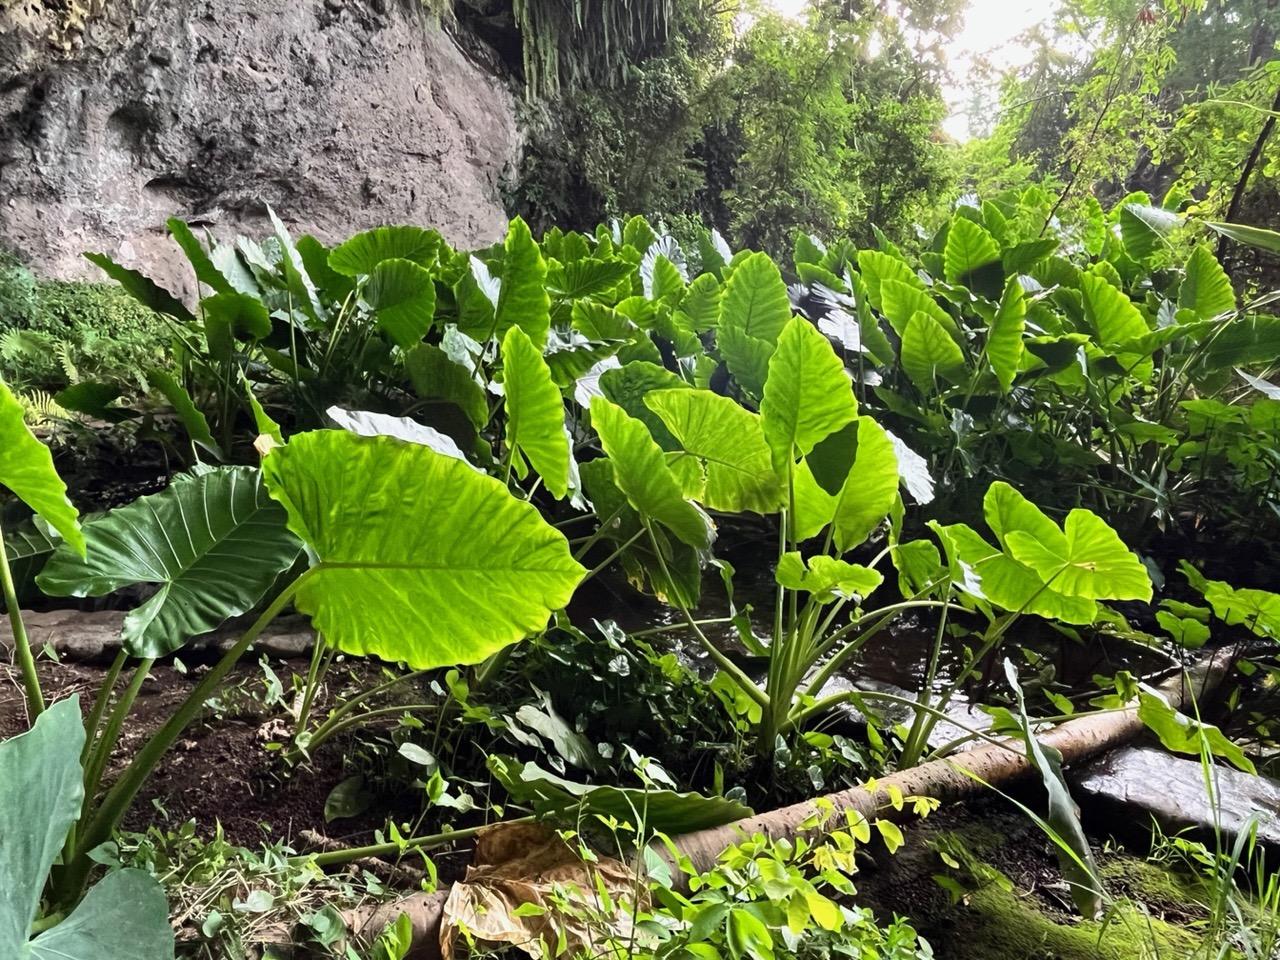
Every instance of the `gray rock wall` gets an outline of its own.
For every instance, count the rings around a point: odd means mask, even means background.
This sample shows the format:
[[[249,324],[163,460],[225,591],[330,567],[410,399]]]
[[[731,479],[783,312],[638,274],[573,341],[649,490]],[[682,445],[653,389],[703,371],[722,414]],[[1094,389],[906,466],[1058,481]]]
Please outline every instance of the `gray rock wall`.
[[[0,246],[27,255],[38,270],[55,277],[94,277],[96,269],[79,255],[85,250],[104,251],[190,294],[192,282],[162,224],[173,214],[206,226],[220,236],[268,232],[268,203],[293,230],[333,241],[379,223],[409,222],[438,227],[456,245],[479,245],[498,239],[505,225],[498,185],[520,151],[514,99],[504,84],[465,54],[446,31],[424,19],[413,0],[107,0],[67,54],[52,44],[45,0],[0,0]]]

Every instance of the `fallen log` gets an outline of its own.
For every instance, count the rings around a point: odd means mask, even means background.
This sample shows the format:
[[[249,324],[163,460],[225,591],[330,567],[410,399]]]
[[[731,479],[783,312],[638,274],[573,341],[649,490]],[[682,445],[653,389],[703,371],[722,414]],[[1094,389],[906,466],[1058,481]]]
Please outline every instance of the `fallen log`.
[[[998,787],[1039,774],[1026,758],[1020,740],[993,742],[945,759],[931,761],[878,779],[875,791],[859,786],[720,826],[670,838],[680,857],[687,858],[697,874],[711,870],[724,850],[757,833],[774,841],[821,833],[821,829],[801,828],[804,823],[820,822],[833,810],[832,824],[844,824],[844,812],[855,812],[869,819],[913,820],[910,804],[896,811],[891,802],[893,790],[905,797],[920,796],[948,803],[979,795],[988,787]],[[413,944],[406,960],[441,960],[440,930],[442,911],[450,891],[446,889],[431,894],[419,893],[391,903],[349,911],[345,918],[349,929],[364,936],[373,935],[406,913],[413,924]],[[1064,764],[1083,761],[1132,740],[1145,728],[1134,707],[1071,720],[1038,734],[1038,741],[1061,752]],[[1235,650],[1224,649],[1157,688],[1176,710],[1217,687],[1235,660]],[[649,849],[670,866],[673,887],[687,891],[688,875],[676,867],[676,857],[664,843],[654,841]]]
[[[891,803],[892,791],[899,791],[902,797],[927,797],[949,803],[975,796],[988,789],[1038,775],[1018,740],[990,743],[944,759],[930,761],[879,779],[875,791],[859,786],[819,798],[803,802],[718,827],[673,837],[672,843],[698,874],[711,869],[723,851],[747,836],[761,834],[771,840],[792,839],[801,833],[800,825],[833,809],[835,823],[844,823],[843,814],[851,811],[870,819],[907,820],[915,818],[909,806],[896,811]],[[1038,741],[1061,752],[1064,764],[1082,761],[1134,739],[1145,727],[1134,706],[1123,710],[1070,720],[1037,735]],[[1198,665],[1191,674],[1179,674],[1158,688],[1176,710],[1218,685],[1234,661],[1234,651],[1222,651]],[[665,845],[652,843],[651,848],[673,869],[676,860]],[[687,884],[688,874],[672,869],[673,887]]]

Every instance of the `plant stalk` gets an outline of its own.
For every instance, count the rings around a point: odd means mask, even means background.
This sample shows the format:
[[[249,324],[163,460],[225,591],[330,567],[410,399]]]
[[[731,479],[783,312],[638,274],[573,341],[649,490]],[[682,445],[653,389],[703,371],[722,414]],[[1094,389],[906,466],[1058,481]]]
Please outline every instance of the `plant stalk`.
[[[21,613],[4,540],[4,531],[0,528],[0,581],[14,641],[14,656],[20,666],[31,724],[45,711],[45,703],[29,642],[27,631]]]
[[[205,702],[266,628],[289,604],[300,587],[324,565],[309,568],[282,591],[256,621],[190,693],[175,713],[146,743],[122,773],[80,835],[73,855],[59,871],[55,886],[59,905],[70,907],[80,900],[92,866],[88,853],[109,839],[144,784],[167,751],[199,713]]]

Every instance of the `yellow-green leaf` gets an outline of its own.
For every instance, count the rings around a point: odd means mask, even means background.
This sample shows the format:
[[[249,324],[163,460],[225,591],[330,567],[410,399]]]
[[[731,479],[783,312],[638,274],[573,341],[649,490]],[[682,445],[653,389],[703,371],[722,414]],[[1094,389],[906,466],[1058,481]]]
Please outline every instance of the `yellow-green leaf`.
[[[513,325],[507,332],[502,343],[505,407],[507,415],[506,440],[509,447],[521,452],[541,477],[547,489],[554,497],[561,499],[567,494],[570,471],[570,443],[566,432],[563,399],[541,354],[521,328]]]
[[[566,606],[585,571],[572,557],[564,536],[545,522],[534,505],[515,498],[502,483],[425,446],[333,430],[300,434],[265,457],[262,473],[270,492],[288,511],[290,528],[309,545],[315,564],[297,590],[296,603],[328,641],[344,652],[404,662],[416,670],[477,662],[508,645],[543,629],[551,613]]]
[[[25,423],[22,407],[5,384],[0,380],[0,482],[46,521],[83,557],[85,550],[85,542],[78,524],[78,512],[67,497],[67,488],[56,471],[49,449],[37,439]]]

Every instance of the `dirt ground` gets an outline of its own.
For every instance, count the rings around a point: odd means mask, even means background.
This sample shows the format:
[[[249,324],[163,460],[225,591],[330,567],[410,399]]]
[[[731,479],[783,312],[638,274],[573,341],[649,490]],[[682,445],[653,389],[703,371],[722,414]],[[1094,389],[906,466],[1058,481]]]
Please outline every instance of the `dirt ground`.
[[[267,708],[260,702],[265,676],[261,665],[246,658],[224,682],[218,705],[205,711],[175,744],[141,792],[123,826],[139,831],[162,819],[174,826],[195,818],[201,833],[209,834],[218,822],[231,843],[255,848],[264,841],[282,840],[302,850],[301,832],[310,830],[351,845],[373,842],[373,831],[381,827],[388,812],[412,815],[412,809],[375,809],[360,817],[325,824],[324,806],[331,789],[345,777],[342,741],[335,742],[318,751],[309,767],[291,770],[281,761],[281,751],[267,750],[268,744],[285,742],[289,731],[279,707]],[[182,671],[169,662],[156,664],[142,687],[108,771],[108,781],[179,706],[209,667],[195,664]],[[52,702],[77,694],[87,716],[106,669],[101,665],[40,660],[38,670],[46,698]],[[27,711],[17,668],[0,664],[0,740],[23,732],[27,727]],[[306,670],[304,661],[271,664],[283,680],[291,670]]]

